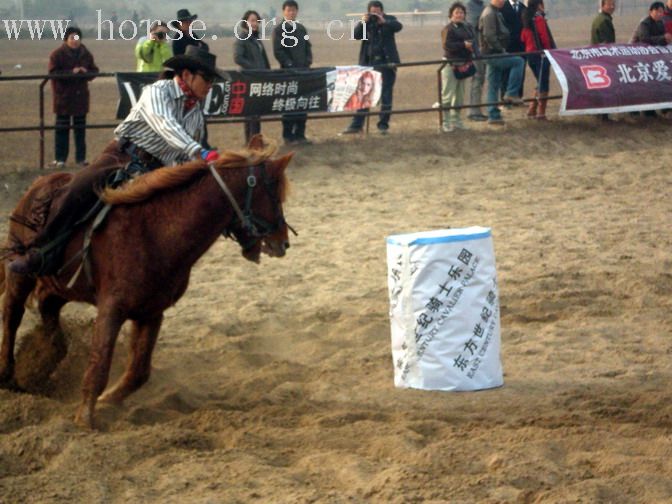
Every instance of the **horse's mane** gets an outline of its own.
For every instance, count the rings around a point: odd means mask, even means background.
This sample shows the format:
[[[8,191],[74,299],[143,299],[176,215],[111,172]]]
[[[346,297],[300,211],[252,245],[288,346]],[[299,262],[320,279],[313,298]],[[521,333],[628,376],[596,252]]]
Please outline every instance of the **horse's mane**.
[[[138,203],[148,199],[158,192],[184,185],[209,168],[209,164],[204,161],[198,160],[174,166],[159,168],[135,178],[115,189],[109,188],[103,190],[100,197],[107,203],[113,205]],[[277,146],[273,144],[268,144],[261,147],[249,147],[240,151],[225,151],[221,153],[219,159],[213,163],[216,169],[237,168],[257,165],[266,162],[277,150]],[[284,201],[287,188],[287,181],[283,173],[280,181],[280,198]]]

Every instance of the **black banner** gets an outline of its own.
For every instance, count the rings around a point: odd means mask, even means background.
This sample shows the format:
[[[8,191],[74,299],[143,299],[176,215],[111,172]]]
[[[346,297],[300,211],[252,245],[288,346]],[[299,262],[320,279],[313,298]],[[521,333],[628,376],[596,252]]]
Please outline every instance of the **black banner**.
[[[328,111],[327,73],[334,68],[323,68],[314,70],[282,70],[236,71],[226,72],[225,80],[217,80],[205,100],[205,114],[211,116],[241,117],[290,113],[300,113]],[[117,73],[117,80],[120,99],[117,111],[117,119],[124,119],[140,97],[143,87],[156,81],[158,73]]]

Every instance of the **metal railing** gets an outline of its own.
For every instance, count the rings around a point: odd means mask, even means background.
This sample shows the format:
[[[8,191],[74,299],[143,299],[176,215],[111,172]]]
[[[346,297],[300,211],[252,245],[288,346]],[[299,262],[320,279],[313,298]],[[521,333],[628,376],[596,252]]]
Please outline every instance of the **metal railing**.
[[[0,76],[0,82],[11,81],[40,80],[39,91],[39,124],[35,126],[11,127],[0,127],[0,133],[39,131],[39,163],[40,169],[45,169],[45,148],[46,132],[62,128],[57,126],[46,126],[45,121],[45,99],[44,88],[50,79],[87,79],[105,77],[117,77],[117,72],[103,72],[99,73],[61,74],[14,76]],[[464,59],[440,59],[396,64],[392,63],[372,66],[374,69],[385,68],[401,68],[438,65],[437,76],[438,99],[439,107],[434,107],[399,109],[393,109],[384,112],[393,115],[432,113],[437,114],[439,128],[442,124],[444,111],[495,106],[505,106],[509,102],[485,102],[477,104],[466,104],[459,106],[443,106],[441,98],[442,79],[441,72],[446,65],[456,61],[462,63]],[[366,129],[368,133],[370,117],[379,115],[381,111],[367,111],[369,112],[315,113],[284,113],[280,116],[267,116],[255,117],[254,121],[265,122],[278,122],[293,115],[307,115],[310,120],[339,119],[359,115],[366,116]],[[471,60],[486,60],[515,56],[525,57],[531,55],[544,55],[544,50],[535,52],[498,54],[475,57]],[[207,124],[239,124],[248,122],[251,118],[225,118],[215,119],[207,118]],[[70,125],[67,129],[75,129],[81,127],[88,129],[109,129],[116,128],[120,122],[114,123],[87,124],[83,126]],[[562,99],[562,95],[547,96],[548,100]],[[532,102],[537,98],[523,99],[523,102]]]

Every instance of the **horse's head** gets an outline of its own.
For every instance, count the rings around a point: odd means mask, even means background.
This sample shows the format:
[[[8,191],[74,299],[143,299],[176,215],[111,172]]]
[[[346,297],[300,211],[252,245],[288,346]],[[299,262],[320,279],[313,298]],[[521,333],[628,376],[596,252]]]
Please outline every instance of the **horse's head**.
[[[288,192],[288,183],[285,170],[294,154],[290,154],[274,160],[269,159],[256,166],[247,167],[246,190],[244,204],[240,209],[242,213],[242,220],[239,215],[227,231],[240,244],[243,256],[250,261],[259,262],[262,252],[272,257],[283,257],[289,247],[289,230],[294,231],[285,220],[282,206]]]

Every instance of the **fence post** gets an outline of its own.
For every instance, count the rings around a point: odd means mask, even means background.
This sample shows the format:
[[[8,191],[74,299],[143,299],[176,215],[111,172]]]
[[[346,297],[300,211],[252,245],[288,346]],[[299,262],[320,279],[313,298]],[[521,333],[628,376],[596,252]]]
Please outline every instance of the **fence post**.
[[[39,88],[40,124],[40,154],[40,164],[39,166],[42,171],[45,167],[45,123],[44,100],[44,88],[49,79],[44,79],[41,83]]]
[[[443,117],[444,113],[442,99],[442,72],[444,67],[449,63],[444,61],[444,62],[439,68],[437,72],[438,103],[439,105],[438,109],[439,113],[438,112],[439,124],[439,130],[441,130],[443,123]]]

